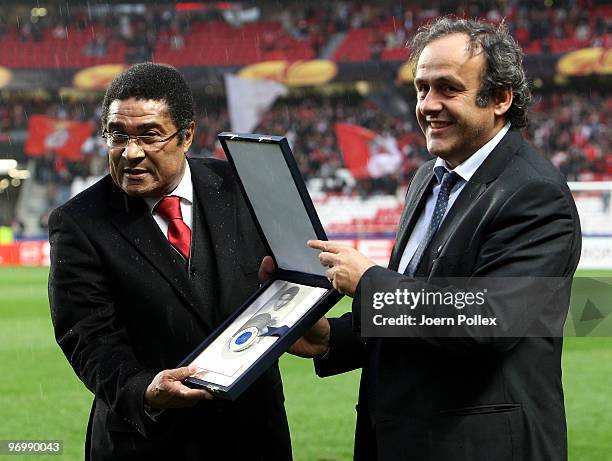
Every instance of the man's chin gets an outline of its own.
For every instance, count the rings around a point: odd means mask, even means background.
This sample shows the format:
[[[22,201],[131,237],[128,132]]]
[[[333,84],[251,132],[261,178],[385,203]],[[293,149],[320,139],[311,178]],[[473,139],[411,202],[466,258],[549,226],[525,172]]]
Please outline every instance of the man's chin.
[[[143,185],[125,184],[125,183],[121,185],[121,189],[130,197],[150,197],[155,195],[153,191],[150,188]]]
[[[450,154],[450,149],[446,146],[444,146],[437,142],[433,143],[428,143],[427,148],[429,153],[434,156],[439,158],[446,159]]]

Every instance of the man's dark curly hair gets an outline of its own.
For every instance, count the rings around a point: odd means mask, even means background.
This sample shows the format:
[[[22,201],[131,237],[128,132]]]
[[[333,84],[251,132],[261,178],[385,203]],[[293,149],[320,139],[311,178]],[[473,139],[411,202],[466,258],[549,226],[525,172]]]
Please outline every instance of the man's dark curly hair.
[[[168,65],[156,64],[148,62],[133,65],[116,77],[107,88],[103,102],[101,119],[103,130],[107,124],[109,105],[116,100],[122,101],[131,98],[147,100],[165,101],[172,119],[177,129],[181,131],[178,136],[180,145],[184,139],[184,132],[194,120],[194,100],[191,90],[182,74],[175,68]]]
[[[497,26],[482,21],[456,18],[451,16],[447,16],[435,20],[419,28],[409,44],[411,51],[411,61],[414,75],[416,68],[416,64],[424,48],[430,43],[438,38],[457,33],[465,34],[469,37],[468,50],[472,55],[483,52],[485,60],[480,89],[475,102],[481,107],[486,106],[495,93],[502,89],[512,89],[513,101],[511,106],[506,113],[506,119],[511,122],[512,126],[518,128],[526,127],[528,121],[527,112],[532,100],[530,88],[522,65],[523,53],[503,22]]]

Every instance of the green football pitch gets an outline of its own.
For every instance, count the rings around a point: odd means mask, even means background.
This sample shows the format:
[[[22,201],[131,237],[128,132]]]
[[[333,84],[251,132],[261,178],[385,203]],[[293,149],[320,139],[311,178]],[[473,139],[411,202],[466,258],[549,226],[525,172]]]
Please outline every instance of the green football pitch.
[[[64,441],[64,456],[48,459],[83,459],[83,441],[92,396],[77,379],[54,341],[46,293],[47,270],[32,268],[0,268],[0,413],[0,440],[14,439],[52,439]],[[353,431],[359,374],[355,372],[322,380],[315,376],[311,362],[286,355],[281,359],[287,408],[296,460],[347,460],[352,458]],[[563,359],[563,373],[571,460],[599,461],[612,460],[612,338],[566,338]],[[348,302],[341,302],[331,314],[339,314],[351,308]],[[17,459],[43,460],[45,456],[21,457]]]

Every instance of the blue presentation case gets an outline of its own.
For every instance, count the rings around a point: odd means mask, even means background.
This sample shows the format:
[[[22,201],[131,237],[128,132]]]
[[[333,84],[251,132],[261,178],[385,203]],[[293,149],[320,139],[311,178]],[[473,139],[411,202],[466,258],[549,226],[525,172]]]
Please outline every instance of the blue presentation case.
[[[242,134],[223,132],[218,138],[239,183],[246,202],[268,253],[274,260],[277,269],[273,278],[265,283],[221,325],[181,362],[178,366],[197,365],[199,372],[183,381],[190,387],[205,388],[218,397],[234,400],[246,389],[319,319],[341,299],[342,295],[333,288],[325,276],[325,268],[318,262],[318,251],[305,246],[308,239],[328,240],[325,233],[290,148],[286,137],[252,134]]]

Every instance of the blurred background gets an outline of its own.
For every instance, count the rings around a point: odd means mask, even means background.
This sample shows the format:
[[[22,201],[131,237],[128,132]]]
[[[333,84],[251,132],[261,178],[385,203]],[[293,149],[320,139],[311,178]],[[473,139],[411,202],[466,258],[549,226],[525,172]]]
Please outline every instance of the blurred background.
[[[608,278],[612,273],[612,154],[611,145],[612,5],[605,0],[484,1],[298,1],[241,2],[20,2],[0,1],[0,341],[0,439],[63,439],[66,459],[80,459],[91,397],[69,368],[53,340],[46,296],[46,282],[49,253],[46,230],[49,211],[107,174],[107,154],[99,123],[101,99],[108,83],[129,64],[146,61],[172,64],[183,72],[195,93],[197,113],[196,136],[189,155],[223,157],[216,135],[221,131],[254,132],[287,136],[329,238],[346,240],[383,265],[388,260],[407,185],[413,172],[430,157],[414,116],[415,96],[405,43],[420,24],[445,13],[505,22],[525,52],[525,65],[536,98],[525,135],[568,179],[581,216],[583,247],[579,276]],[[358,374],[324,380],[315,379],[310,362],[283,357],[284,378],[296,460],[351,459]],[[571,460],[612,460],[612,422],[609,387],[612,382],[612,342],[593,329],[589,338],[567,338],[564,364]],[[337,314],[351,307],[344,301],[334,310]]]

